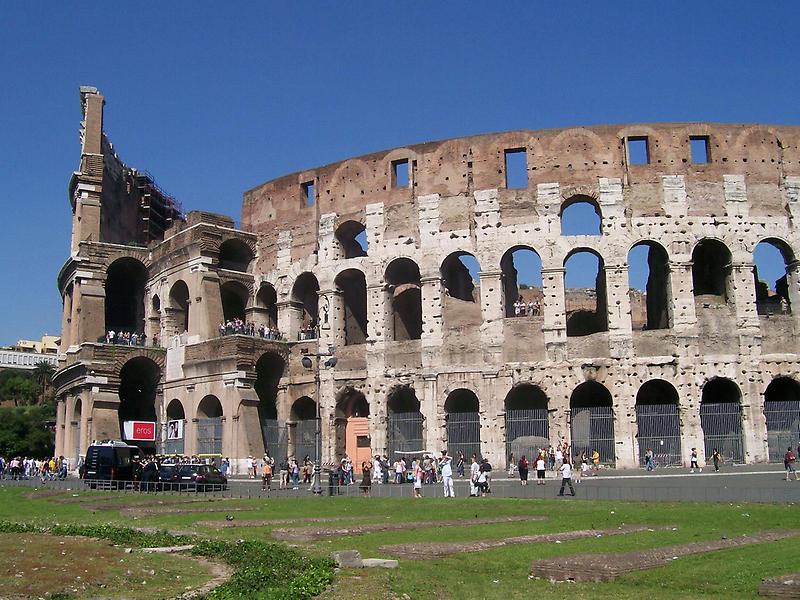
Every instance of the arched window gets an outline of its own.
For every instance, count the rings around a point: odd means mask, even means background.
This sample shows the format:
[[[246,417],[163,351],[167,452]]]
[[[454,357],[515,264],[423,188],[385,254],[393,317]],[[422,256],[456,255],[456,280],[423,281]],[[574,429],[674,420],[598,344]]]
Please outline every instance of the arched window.
[[[540,387],[525,383],[514,386],[505,397],[506,456],[510,458],[512,453],[517,461],[525,454],[529,461],[534,462],[541,448],[547,448],[550,443],[548,411],[548,398]]]
[[[423,431],[423,417],[420,411],[420,403],[412,386],[397,386],[387,394],[387,448],[390,458],[400,453],[416,454],[424,448]]]
[[[197,410],[197,421],[196,425],[197,437],[197,455],[216,455],[218,458],[222,452],[222,423],[223,411],[222,406],[218,398],[212,395],[207,395],[201,401]]]
[[[120,423],[120,439],[125,440],[124,421],[157,421],[155,402],[157,389],[161,374],[159,366],[149,358],[143,357],[134,357],[127,361],[120,371],[119,400],[118,416]],[[135,442],[139,446],[155,452],[155,443]]]
[[[245,320],[248,297],[248,290],[243,284],[233,281],[229,281],[221,284],[220,289],[223,312],[223,318],[227,321],[235,319]]]
[[[505,317],[541,316],[543,299],[542,288],[541,260],[538,254],[532,248],[525,246],[517,246],[508,250],[501,259],[505,313]]]
[[[253,258],[253,254],[248,245],[242,241],[237,239],[228,239],[220,245],[219,256],[219,268],[222,269],[243,272],[247,272]]]
[[[275,353],[268,352],[261,355],[256,364],[256,380],[253,387],[259,399],[258,411],[264,448],[274,458],[286,458],[288,450],[288,442],[285,424],[278,421],[277,406],[278,387],[286,369],[286,363],[283,357]]]
[[[567,336],[583,336],[608,330],[605,269],[602,257],[594,251],[579,249],[569,254],[565,261],[564,266],[566,324]]]
[[[703,386],[700,409],[701,426],[703,431],[706,461],[710,463],[715,448],[722,454],[724,460],[737,463],[744,463],[744,453],[742,437],[741,406],[741,393],[736,383],[726,378],[716,377],[711,379]]]
[[[596,200],[588,196],[581,195],[577,195],[570,198],[562,204],[560,214],[562,235],[602,235],[602,214],[599,206]]]
[[[316,452],[316,404],[313,399],[303,396],[295,401],[292,405],[290,413],[291,418],[294,423],[289,442],[289,454],[295,456],[300,463],[307,457],[317,462]]]
[[[671,294],[669,260],[666,250],[658,243],[651,241],[643,241],[633,246],[628,255],[628,270],[632,328],[636,330],[666,329],[670,327],[670,302]]]
[[[277,329],[278,323],[277,294],[275,289],[270,283],[264,283],[260,287],[256,297],[256,303],[260,313],[262,313],[262,321],[268,328]]]
[[[318,324],[319,284],[317,279],[311,272],[305,272],[298,276],[292,288],[291,299],[293,305],[300,310],[300,323],[297,324],[297,329],[302,331],[301,332],[301,339],[308,339],[309,334],[315,337],[316,328]],[[302,334],[303,330],[307,335]]]
[[[653,451],[655,460],[661,466],[672,465],[680,466],[682,462],[681,441],[680,435],[679,400],[677,391],[669,382],[659,379],[655,379],[646,382],[640,387],[636,397],[636,416],[638,431],[639,460],[641,465],[645,465],[645,454],[649,448]]]
[[[708,296],[710,300],[725,303],[732,297],[731,290],[731,269],[732,257],[730,252],[723,242],[711,239],[704,239],[697,244],[692,255],[692,275],[694,296]]]
[[[479,280],[480,267],[477,260],[473,255],[466,252],[455,252],[446,257],[441,266],[441,273],[445,289],[449,297],[466,302],[474,302],[478,300],[476,292],[476,284]]]
[[[174,328],[174,332],[177,336],[189,330],[189,302],[190,296],[188,287],[183,280],[178,280],[172,287],[169,294],[170,308],[170,317]]]
[[[355,345],[365,343],[367,336],[367,293],[365,275],[358,269],[347,269],[339,274],[335,279],[335,284],[341,295],[344,313],[343,318],[345,345]]]
[[[337,229],[335,235],[340,247],[341,253],[345,259],[367,256],[368,245],[365,226],[361,223],[357,221],[349,220],[341,224]]]
[[[794,448],[800,438],[800,384],[795,379],[788,377],[777,377],[770,382],[764,394],[764,412],[768,437],[769,459],[773,462],[781,462],[788,447]]]
[[[413,261],[407,258],[399,258],[392,261],[387,267],[384,277],[389,295],[390,309],[389,325],[393,331],[390,339],[397,341],[420,339],[422,331],[422,315],[421,278],[418,265]]]
[[[606,387],[596,381],[586,381],[575,388],[570,399],[570,420],[572,457],[579,457],[583,451],[590,457],[594,450],[599,451],[601,463],[614,465],[616,460],[615,453],[614,420],[611,394]]]
[[[756,299],[758,314],[791,314],[791,301],[789,295],[789,278],[788,265],[794,261],[794,255],[790,248],[782,240],[766,239],[757,245],[753,253],[754,265],[753,272],[756,289]]]
[[[133,258],[126,257],[116,260],[109,267],[106,275],[105,294],[105,327],[106,331],[124,332],[141,334],[144,330],[144,290],[147,280],[147,270],[141,262]]]
[[[458,452],[462,452],[467,464],[474,453],[479,459],[481,455],[481,427],[479,407],[479,401],[475,393],[467,389],[456,389],[449,394],[445,402],[447,446],[450,455],[456,457]]]

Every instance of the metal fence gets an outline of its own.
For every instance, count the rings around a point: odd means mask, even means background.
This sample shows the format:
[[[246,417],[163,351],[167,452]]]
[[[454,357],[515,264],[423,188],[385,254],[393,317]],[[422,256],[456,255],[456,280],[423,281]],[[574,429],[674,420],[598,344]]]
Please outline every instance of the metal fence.
[[[477,412],[458,412],[447,414],[446,428],[448,441],[448,451],[451,456],[456,456],[460,450],[463,454],[467,462],[473,453],[481,458],[480,435],[481,426],[480,421],[480,414]]]
[[[405,412],[389,413],[388,418],[387,443],[387,447],[390,457],[395,456],[395,453],[415,453],[424,448],[423,431],[423,418],[422,413],[418,412]]]
[[[215,418],[206,418],[198,419],[197,424],[197,454],[222,454],[222,420],[220,416]]]
[[[769,400],[764,403],[764,408],[768,437],[769,461],[781,462],[788,447],[794,448],[800,441],[800,400],[783,400],[779,401]]]
[[[611,406],[593,406],[573,408],[571,412],[571,443],[573,456],[578,456],[582,452],[586,452],[589,457],[595,449],[599,451],[601,463],[615,465],[615,447],[613,410]]]
[[[273,419],[261,419],[261,427],[265,451],[277,461],[282,460],[288,456],[288,439],[287,430],[285,424]]]
[[[641,465],[645,465],[645,453],[648,448],[652,449],[656,464],[663,466],[677,466],[682,464],[682,458],[680,428],[680,422],[677,403],[667,404],[636,404],[636,413],[638,432],[639,460]]]
[[[297,420],[294,431],[294,455],[298,461],[302,461],[308,455],[312,460],[316,459],[316,419]],[[277,455],[270,454],[270,456],[277,457]]]
[[[521,409],[507,410],[505,416],[506,448],[506,458],[513,454],[517,460],[524,455],[533,463],[540,449],[549,447],[549,425],[548,412],[546,408],[538,408],[536,409]]]
[[[710,462],[715,447],[721,454],[726,462],[743,463],[744,459],[742,436],[741,409],[739,402],[719,402],[715,403],[703,402],[700,407],[701,426],[703,430],[706,461]]]

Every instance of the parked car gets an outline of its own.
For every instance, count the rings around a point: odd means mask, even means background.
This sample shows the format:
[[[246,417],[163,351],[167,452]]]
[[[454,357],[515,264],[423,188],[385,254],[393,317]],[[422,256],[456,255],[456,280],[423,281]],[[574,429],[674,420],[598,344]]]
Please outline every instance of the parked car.
[[[91,488],[102,487],[110,487],[117,488],[127,486],[133,479],[134,464],[132,460],[140,455],[139,447],[129,445],[121,441],[106,440],[101,442],[94,442],[88,447],[83,465],[81,469],[81,476]]]
[[[227,478],[216,466],[197,463],[178,465],[174,474],[172,475],[170,484],[172,489],[185,490],[194,490],[199,492],[221,490],[227,490],[228,485]]]
[[[159,465],[156,461],[150,461],[142,467],[140,487],[141,491],[159,491],[172,489],[175,474],[177,470],[177,466],[173,464],[163,464]]]

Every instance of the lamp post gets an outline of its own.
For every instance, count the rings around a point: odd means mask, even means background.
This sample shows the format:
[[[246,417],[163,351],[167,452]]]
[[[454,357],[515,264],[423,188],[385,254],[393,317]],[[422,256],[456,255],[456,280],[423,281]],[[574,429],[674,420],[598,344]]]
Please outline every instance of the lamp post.
[[[314,471],[314,480],[312,484],[312,491],[314,495],[322,495],[321,474],[322,434],[321,403],[320,400],[320,358],[325,358],[324,365],[330,368],[335,366],[337,362],[335,355],[335,346],[330,344],[327,353],[308,353],[304,354],[301,360],[303,367],[307,369],[314,369],[315,396],[316,410],[315,451],[316,453]]]

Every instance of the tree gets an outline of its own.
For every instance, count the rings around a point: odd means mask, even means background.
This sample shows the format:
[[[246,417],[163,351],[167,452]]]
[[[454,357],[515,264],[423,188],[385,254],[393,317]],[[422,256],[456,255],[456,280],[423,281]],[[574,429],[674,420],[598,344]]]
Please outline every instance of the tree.
[[[12,399],[14,402],[14,406],[26,405],[34,403],[39,393],[39,388],[35,381],[30,377],[22,375],[13,375],[5,380],[0,387],[0,396],[4,399]]]
[[[11,408],[0,408],[0,455],[8,457],[19,456],[28,456],[40,458],[52,456],[54,443],[54,435],[51,428],[52,417],[46,407],[33,406],[35,407]]]
[[[33,376],[40,386],[40,392],[39,403],[42,404],[50,386],[51,381],[56,369],[52,364],[44,361],[40,361],[36,363],[32,372]]]

